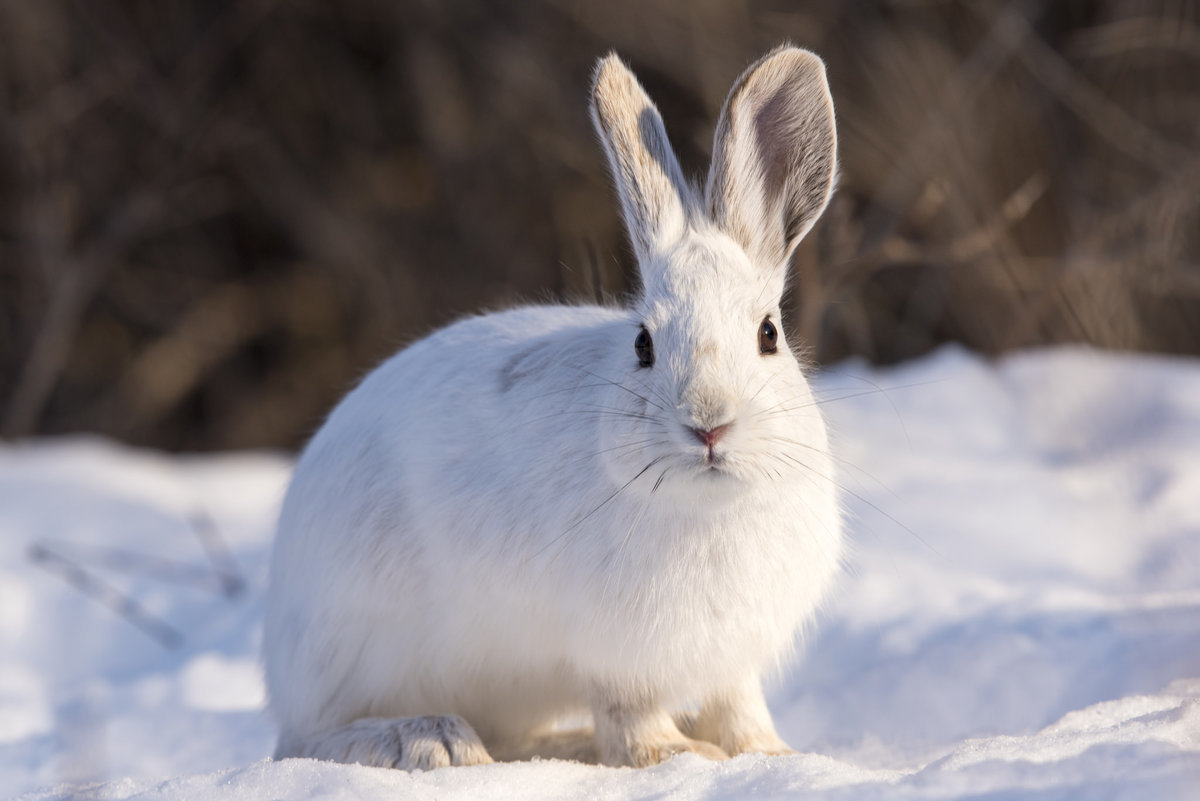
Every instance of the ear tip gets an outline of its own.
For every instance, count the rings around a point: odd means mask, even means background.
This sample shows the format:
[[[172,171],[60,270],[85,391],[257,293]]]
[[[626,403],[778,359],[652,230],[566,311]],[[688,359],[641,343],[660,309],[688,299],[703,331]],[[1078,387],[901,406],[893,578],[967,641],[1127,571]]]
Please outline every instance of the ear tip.
[[[814,52],[785,42],[773,49],[745,70],[732,89],[726,104],[737,94],[751,87],[758,87],[759,91],[775,92],[786,86],[791,87],[790,91],[799,91],[809,93],[814,97],[823,97],[826,104],[832,106],[832,99],[824,61]]]
[[[628,67],[615,50],[611,50],[598,59],[593,70],[592,91],[593,97],[603,86],[618,80],[632,78],[632,74]]]
[[[789,42],[783,42],[764,56],[756,66],[763,66],[769,63],[790,67],[795,70],[803,70],[813,72],[823,77],[826,71],[825,61],[813,51],[797,46]]]
[[[615,51],[610,51],[596,62],[590,96],[590,109],[594,119],[598,123],[621,116],[627,116],[632,111],[637,112],[652,104],[632,71]]]
[[[603,69],[606,65],[615,64],[623,65],[623,61],[614,47],[614,49],[610,49],[597,59],[597,63],[596,67],[597,71]]]

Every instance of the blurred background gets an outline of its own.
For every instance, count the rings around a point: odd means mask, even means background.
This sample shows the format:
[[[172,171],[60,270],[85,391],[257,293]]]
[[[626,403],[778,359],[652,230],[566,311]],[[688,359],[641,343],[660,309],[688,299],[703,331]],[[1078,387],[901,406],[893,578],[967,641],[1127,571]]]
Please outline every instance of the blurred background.
[[[786,323],[825,364],[852,354],[890,364],[954,340],[988,354],[1064,341],[1168,353],[1200,354],[1200,8],[1180,0],[1030,2],[629,0],[491,3],[450,0],[76,0],[0,0],[0,435],[9,438],[87,430],[173,451],[299,446],[355,380],[398,346],[464,313],[525,300],[618,298],[636,287],[633,265],[586,109],[594,59],[613,48],[629,61],[660,108],[687,172],[703,173],[720,104],[741,69],[786,39],[824,56],[839,115],[841,176],[835,202],[796,255]]]

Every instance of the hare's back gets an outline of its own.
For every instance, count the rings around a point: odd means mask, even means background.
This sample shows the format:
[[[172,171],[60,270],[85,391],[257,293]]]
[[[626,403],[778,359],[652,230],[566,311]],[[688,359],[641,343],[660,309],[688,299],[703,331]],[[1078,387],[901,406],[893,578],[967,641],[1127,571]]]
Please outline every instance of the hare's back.
[[[436,332],[402,350],[382,365],[345,401],[384,401],[390,409],[411,415],[439,409],[463,421],[490,411],[507,415],[517,411],[522,402],[544,396],[547,391],[580,384],[581,371],[606,360],[612,352],[614,338],[627,328],[636,333],[628,311],[596,306],[531,306],[466,318]]]

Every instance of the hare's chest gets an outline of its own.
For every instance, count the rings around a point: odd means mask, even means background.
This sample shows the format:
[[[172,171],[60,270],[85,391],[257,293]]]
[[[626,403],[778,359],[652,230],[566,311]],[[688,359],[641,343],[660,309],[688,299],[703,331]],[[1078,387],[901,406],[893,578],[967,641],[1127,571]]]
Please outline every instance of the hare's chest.
[[[613,669],[640,673],[642,678],[660,673],[675,677],[691,674],[704,685],[731,678],[774,660],[791,647],[797,629],[805,622],[810,604],[796,602],[808,589],[797,581],[805,575],[803,551],[788,544],[801,533],[794,529],[750,534],[733,519],[691,517],[685,526],[671,528],[667,520],[652,521],[657,528],[634,533],[657,539],[652,543],[643,541],[631,554],[593,577],[590,583],[594,597],[590,605],[601,613],[591,616],[577,643],[595,661]]]

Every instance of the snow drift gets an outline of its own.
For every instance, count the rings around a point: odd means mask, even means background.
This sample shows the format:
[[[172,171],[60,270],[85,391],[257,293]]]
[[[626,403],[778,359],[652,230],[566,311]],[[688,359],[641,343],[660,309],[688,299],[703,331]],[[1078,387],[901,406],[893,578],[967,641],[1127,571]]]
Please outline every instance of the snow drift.
[[[687,755],[642,772],[546,761],[408,773],[296,760],[269,762],[275,732],[265,713],[257,656],[266,556],[290,463],[269,453],[173,458],[87,438],[36,442],[0,447],[0,797],[118,799],[333,798],[771,798],[1156,798],[1200,798],[1200,362],[1062,349],[1016,355],[994,364],[951,347],[919,361],[885,371],[847,363],[820,374],[816,383],[832,422],[855,552],[851,568],[798,661],[769,694],[780,733],[801,755],[771,758],[749,754],[720,764]]]

